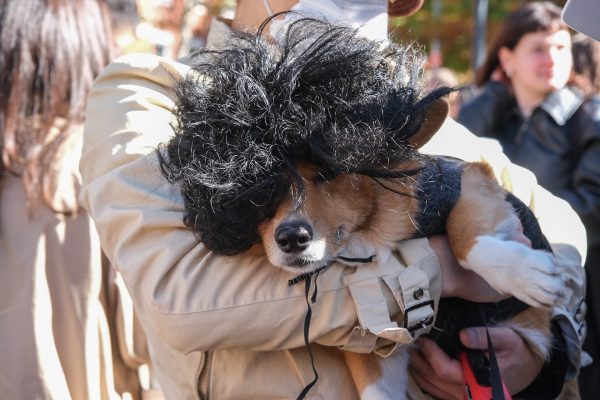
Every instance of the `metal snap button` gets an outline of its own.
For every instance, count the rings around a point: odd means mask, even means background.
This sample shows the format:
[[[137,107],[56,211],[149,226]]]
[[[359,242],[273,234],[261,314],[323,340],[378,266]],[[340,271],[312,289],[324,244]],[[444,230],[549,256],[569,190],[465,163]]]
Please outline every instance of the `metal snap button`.
[[[418,300],[422,298],[424,294],[424,293],[423,289],[419,288],[413,292],[413,296],[415,300]]]

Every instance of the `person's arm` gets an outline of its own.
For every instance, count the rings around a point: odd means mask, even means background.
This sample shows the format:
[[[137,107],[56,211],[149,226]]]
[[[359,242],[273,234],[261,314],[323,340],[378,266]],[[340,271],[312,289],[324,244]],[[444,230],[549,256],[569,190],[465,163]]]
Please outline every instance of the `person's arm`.
[[[121,272],[144,328],[176,350],[186,354],[196,350],[243,349],[248,350],[272,350],[304,346],[303,325],[307,309],[303,283],[288,287],[287,282],[292,276],[268,263],[265,257],[232,256],[224,257],[213,254],[200,243],[182,222],[183,204],[179,191],[161,176],[155,150],[159,144],[168,140],[172,134],[174,99],[171,89],[174,77],[189,72],[186,66],[148,55],[131,55],[118,60],[108,67],[95,82],[89,99],[81,169],[83,180],[81,201],[95,222],[103,248],[113,265]],[[367,347],[358,350],[365,351],[379,348],[382,336],[398,342],[409,342],[413,339],[405,328],[395,323],[404,321],[400,310],[422,304],[414,313],[420,317],[407,319],[416,323],[433,315],[430,299],[437,303],[442,285],[430,285],[439,275],[438,261],[425,240],[408,243],[402,256],[406,258],[420,246],[426,252],[407,268],[392,256],[386,265],[366,264],[356,268],[335,264],[319,276],[317,302],[313,307],[309,339],[322,344],[356,349],[357,343]],[[417,300],[407,288],[422,288],[426,294]],[[408,293],[397,298],[393,293]]]

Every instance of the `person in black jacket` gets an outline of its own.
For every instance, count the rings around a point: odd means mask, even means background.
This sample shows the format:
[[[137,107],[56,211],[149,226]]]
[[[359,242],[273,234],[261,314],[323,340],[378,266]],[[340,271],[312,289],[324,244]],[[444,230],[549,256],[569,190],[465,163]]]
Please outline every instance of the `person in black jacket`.
[[[498,35],[492,43],[486,59],[476,77],[476,84],[481,91],[462,107],[458,121],[478,135],[497,139],[512,162],[523,166],[534,172],[540,184],[556,195],[568,201],[580,216],[586,227],[588,236],[588,251],[586,265],[587,285],[588,323],[587,346],[583,346],[595,359],[593,364],[582,369],[581,391],[584,399],[600,399],[600,355],[599,351],[600,317],[600,103],[597,98],[588,99],[576,88],[567,86],[572,67],[571,40],[567,26],[561,21],[561,9],[549,2],[532,2],[508,14]],[[585,379],[586,375],[595,378]]]

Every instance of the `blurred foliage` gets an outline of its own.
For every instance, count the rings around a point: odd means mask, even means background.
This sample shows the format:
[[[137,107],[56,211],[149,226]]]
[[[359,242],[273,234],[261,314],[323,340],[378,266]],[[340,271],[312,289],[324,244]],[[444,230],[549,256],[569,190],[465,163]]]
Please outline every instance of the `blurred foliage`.
[[[475,0],[440,0],[441,6],[441,15],[436,23],[433,10],[434,0],[426,0],[422,9],[412,16],[393,18],[390,22],[390,29],[392,37],[396,40],[406,43],[416,43],[423,46],[424,50],[429,52],[433,40],[437,38],[441,43],[442,65],[456,72],[462,84],[470,81],[473,75],[471,57],[473,50],[475,23],[474,13]],[[489,43],[497,31],[504,17],[511,11],[521,5],[528,2],[527,0],[489,0],[486,43]],[[552,1],[562,7],[566,0]]]

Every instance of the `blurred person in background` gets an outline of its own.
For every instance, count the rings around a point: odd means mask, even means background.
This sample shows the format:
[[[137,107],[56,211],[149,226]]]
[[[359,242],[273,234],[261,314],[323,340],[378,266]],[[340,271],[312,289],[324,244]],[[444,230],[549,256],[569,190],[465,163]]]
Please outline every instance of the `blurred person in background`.
[[[590,280],[588,284],[589,318],[593,322],[600,306],[597,299],[600,294],[594,276],[600,272],[600,110],[594,101],[589,101],[582,92],[566,85],[572,73],[571,37],[568,29],[561,19],[561,9],[550,2],[533,2],[519,8],[507,16],[498,35],[492,43],[486,59],[476,78],[476,83],[482,92],[465,104],[460,112],[459,121],[477,135],[492,137],[501,143],[505,152],[514,163],[524,166],[534,172],[540,184],[557,196],[567,200],[578,213],[586,226],[588,241],[586,272]],[[583,388],[584,395],[590,386],[595,386],[593,399],[600,398],[598,372]],[[597,321],[590,325],[588,344],[598,340]],[[592,356],[599,357],[597,347],[591,346]],[[585,313],[578,313],[575,318],[582,321]]]
[[[182,41],[181,31],[183,26],[185,13],[185,0],[153,0],[155,11],[153,22],[154,27],[157,28],[172,37],[172,43],[164,49],[163,55],[175,59],[178,57]]]
[[[156,53],[167,58],[174,59],[184,56],[205,46],[212,19],[219,16],[223,7],[225,0],[139,0],[139,11],[142,21],[137,30],[137,36],[154,45]]]
[[[111,29],[113,40],[115,47],[114,52],[116,56],[129,53],[154,53],[156,49],[153,43],[139,36],[138,29],[142,20],[138,9],[137,0],[105,0],[110,10]]]
[[[224,9],[225,0],[188,0],[188,5],[185,12],[184,21],[181,31],[182,38],[181,47],[179,51],[179,56],[185,56],[205,47],[213,18],[221,18],[221,14]]]
[[[181,25],[183,20],[184,6],[184,0],[138,0],[138,10],[141,20],[140,24],[136,27],[136,33],[139,37],[153,45],[154,49],[152,52],[169,58],[176,58],[178,53],[181,40]]]
[[[69,400],[140,398],[141,390],[136,369],[145,362],[144,341],[129,344],[138,353],[133,357],[127,354],[126,336],[130,339],[138,333],[132,325],[133,316],[118,305],[110,267],[103,256],[94,224],[77,203],[81,181],[78,166],[82,146],[84,113],[88,92],[93,80],[111,59],[114,44],[111,29],[111,14],[107,2],[98,0],[21,0],[0,2],[0,152],[0,380],[0,399],[44,399]],[[115,331],[127,332],[118,343]],[[118,0],[109,5],[116,6],[132,0]],[[118,311],[121,316],[117,322],[114,318]],[[129,370],[129,378],[121,374]]]

